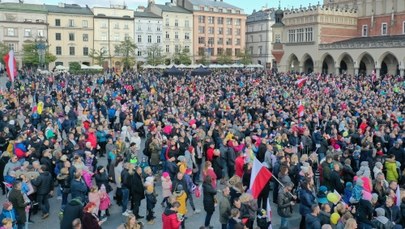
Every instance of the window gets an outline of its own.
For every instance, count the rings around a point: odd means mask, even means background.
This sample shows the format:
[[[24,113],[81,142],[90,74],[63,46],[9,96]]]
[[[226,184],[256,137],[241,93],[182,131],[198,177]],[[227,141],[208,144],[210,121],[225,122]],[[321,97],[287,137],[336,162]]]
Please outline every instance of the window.
[[[175,53],[179,53],[180,51],[179,45],[175,45]]]
[[[224,40],[222,39],[224,38],[218,38],[217,43],[219,45],[223,45]]]
[[[83,41],[88,41],[89,40],[88,35],[89,34],[83,34]]]
[[[381,26],[381,35],[387,35],[388,31],[387,30],[387,23],[382,23]]]
[[[102,28],[107,28],[107,23],[106,22],[102,22],[101,27]]]
[[[62,55],[62,50],[61,46],[56,46],[56,55]]]
[[[140,26],[139,24],[137,30],[139,31],[143,30],[141,28],[141,24]]]
[[[152,26],[148,25],[148,29],[146,30],[151,31],[151,27]]]
[[[107,33],[106,32],[102,32],[101,36],[101,40],[106,41],[107,39]]]
[[[175,32],[175,39],[179,39],[179,33],[177,32]]]
[[[157,43],[161,43],[161,37],[159,36],[157,36]]]
[[[217,10],[221,13],[223,13],[223,9],[221,9]]]
[[[201,44],[205,44],[205,37],[199,37],[198,39],[198,43]]]
[[[258,49],[258,54],[261,55],[262,55],[262,46],[259,46]]]
[[[74,33],[69,33],[69,41],[74,41],[75,40],[75,36]]]
[[[289,37],[289,41],[290,43],[295,42],[295,29],[291,29],[289,30],[288,31]]]
[[[31,37],[32,36],[31,29],[25,29],[24,32],[24,37]]]
[[[16,44],[14,43],[8,43],[5,45],[7,45],[9,49],[15,51],[16,49]]]
[[[83,47],[83,56],[88,56],[89,54],[89,48],[87,47]]]
[[[363,25],[362,28],[362,35],[363,37],[367,37],[368,35],[368,25]]]
[[[241,24],[241,19],[236,19],[235,21],[235,25],[238,26],[242,25]]]
[[[184,46],[184,47],[183,51],[189,53],[190,49],[190,47],[188,46]]]
[[[84,28],[88,28],[88,21],[87,20],[83,20],[82,23],[82,27]]]
[[[240,45],[241,44],[241,40],[242,39],[238,38],[236,39],[235,40],[235,45]]]
[[[69,55],[72,55],[70,56],[75,55],[75,47],[69,47]]]
[[[304,42],[304,29],[302,28],[298,29],[297,30],[297,42]]]
[[[227,38],[226,43],[226,45],[232,45],[232,38]]]
[[[124,38],[125,40],[129,40],[131,38],[128,33],[125,33]]]
[[[224,18],[222,17],[218,17],[217,20],[217,24],[223,24],[224,20]]]
[[[205,23],[205,16],[199,16],[198,18],[198,22],[201,23]]]
[[[12,37],[16,36],[17,33],[15,28],[8,28],[6,29],[7,35],[8,36]]]
[[[218,33],[219,35],[223,35],[223,28],[221,27],[218,28]]]
[[[170,51],[170,46],[168,45],[167,44],[165,49],[166,53],[169,53]]]
[[[44,37],[44,30],[37,30],[37,36],[40,37]]]
[[[148,43],[152,43],[152,36],[150,35],[148,35]]]
[[[311,27],[307,28],[305,28],[305,37],[306,35],[305,39],[305,42],[312,42],[313,40],[313,28]]]
[[[250,47],[249,48],[250,55],[253,55],[253,47],[252,46]]]
[[[250,37],[251,42],[254,42],[254,38],[252,34]]]
[[[170,36],[168,32],[166,32],[166,39],[169,39],[170,37]]]
[[[227,35],[232,35],[232,28],[227,28]]]
[[[142,56],[142,51],[138,50],[137,52],[137,56]]]
[[[223,48],[217,48],[217,55],[222,55],[223,53]]]
[[[168,26],[169,26],[169,20],[170,19],[166,18],[166,22],[165,25]]]
[[[232,18],[227,18],[226,21],[227,26],[228,25],[232,25]]]
[[[190,27],[189,22],[189,20],[185,20],[185,27],[188,28]]]
[[[74,27],[74,20],[73,19],[69,19],[69,27]]]
[[[227,48],[226,51],[226,55],[227,55],[231,56],[233,52],[232,48]]]
[[[185,37],[184,38],[185,40],[189,40],[190,38],[190,34],[189,33],[185,33]]]
[[[281,43],[281,35],[280,34],[276,34],[275,37],[275,43]]]
[[[61,40],[61,33],[56,33],[55,36],[55,40]]]
[[[175,19],[175,27],[178,27],[178,19]]]
[[[119,41],[120,40],[120,36],[119,33],[115,33],[114,35],[114,39],[115,41]]]
[[[157,26],[157,31],[161,31],[161,30],[160,26]]]
[[[241,50],[239,49],[235,49],[235,55],[238,56],[241,54]]]
[[[199,33],[205,33],[205,27],[203,26],[199,26]]]
[[[208,34],[214,34],[215,32],[215,31],[214,27],[209,27],[208,30]]]
[[[198,49],[198,55],[200,56],[204,56],[205,54],[205,48],[201,47],[199,48]]]
[[[241,36],[241,29],[239,28],[238,27],[235,31],[235,35],[239,36],[240,34]]]
[[[208,19],[208,23],[210,24],[214,24],[215,18],[216,17],[209,16]]]
[[[210,46],[214,45],[214,39],[215,38],[211,37],[209,38],[208,39],[208,45]]]
[[[264,41],[262,39],[262,35],[259,35],[259,42],[260,42]]]
[[[138,39],[137,37],[138,43],[140,43],[142,42],[142,35],[138,35]]]
[[[129,25],[128,24],[124,24],[124,29],[129,29]]]
[[[55,19],[55,26],[60,26],[61,24],[61,23],[60,19]]]
[[[119,24],[117,23],[114,24],[114,29],[119,29]]]

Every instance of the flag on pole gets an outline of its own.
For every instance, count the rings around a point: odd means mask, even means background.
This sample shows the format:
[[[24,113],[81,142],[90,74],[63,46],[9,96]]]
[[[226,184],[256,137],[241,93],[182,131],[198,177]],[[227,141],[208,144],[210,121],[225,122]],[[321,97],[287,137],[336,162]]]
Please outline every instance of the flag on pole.
[[[303,87],[306,82],[308,79],[308,77],[303,77],[305,78],[298,79],[295,83],[298,87],[299,88]]]
[[[251,173],[250,182],[250,186],[249,188],[254,198],[257,199],[259,195],[263,189],[268,183],[272,176],[272,174],[255,156],[254,158],[253,165]]]
[[[301,101],[300,101],[298,105],[298,112],[297,110],[298,114],[298,117],[302,117],[303,116],[305,112],[305,108]]]
[[[270,222],[268,229],[272,229],[272,225],[271,220],[272,222],[272,212],[270,203],[269,198],[268,196],[267,201],[267,205],[266,210],[267,218],[268,222]]]
[[[371,79],[373,84],[376,80],[376,72],[374,69],[371,74]]]
[[[398,184],[396,191],[396,205],[399,206],[401,205],[401,197],[399,185]]]
[[[11,82],[15,82],[14,81],[17,75],[17,65],[13,50],[10,50],[9,53],[4,56],[3,59],[5,63],[8,75]]]

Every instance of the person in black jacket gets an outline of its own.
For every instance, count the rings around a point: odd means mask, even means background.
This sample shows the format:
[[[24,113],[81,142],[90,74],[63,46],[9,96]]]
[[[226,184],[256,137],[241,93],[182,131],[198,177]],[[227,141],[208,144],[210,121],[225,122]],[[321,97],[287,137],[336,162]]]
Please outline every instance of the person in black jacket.
[[[63,217],[61,221],[61,225],[60,229],[73,229],[72,224],[73,221],[78,218],[81,219],[83,214],[83,206],[84,206],[80,198],[74,198],[76,199],[72,199],[66,206],[63,212]]]
[[[338,163],[334,163],[333,165],[333,169],[330,175],[330,181],[333,188],[335,190],[339,193],[343,193],[344,189],[344,185],[341,179],[340,174],[340,167]]]
[[[49,216],[50,207],[49,202],[49,195],[53,195],[53,187],[54,187],[52,175],[48,172],[48,169],[46,165],[41,165],[39,172],[40,173],[39,177],[31,181],[32,185],[36,186],[37,190],[36,192],[37,196],[37,201],[41,210],[42,210],[43,215],[42,216],[43,220]]]
[[[371,220],[373,216],[373,207],[370,200],[371,197],[367,197],[369,196],[367,195],[360,199],[358,206],[356,210],[355,216],[356,220],[359,224],[359,228],[372,228],[372,224]]]
[[[71,191],[71,197],[72,199],[76,198],[80,198],[83,203],[84,201],[84,203],[88,202],[88,188],[82,178],[82,172],[81,170],[77,170],[74,175],[74,179],[71,182],[70,193]]]
[[[212,186],[211,181],[212,183],[212,179],[209,175],[205,177],[203,185],[203,203],[204,209],[206,212],[206,214],[204,226],[207,228],[207,227],[211,227],[210,224],[211,218],[215,210],[215,196],[217,192],[216,191]]]
[[[394,200],[390,197],[387,197],[386,202],[383,208],[385,211],[385,215],[388,219],[390,221],[396,224],[396,225],[400,225],[401,223],[401,219],[400,208],[394,204]]]
[[[277,202],[278,203],[277,212],[281,218],[281,222],[280,229],[285,229],[289,228],[288,221],[288,217],[289,219],[292,215],[293,207],[295,204],[294,197],[291,192],[293,189],[294,185],[291,181],[284,186],[285,187],[280,189]]]
[[[16,181],[13,186],[13,188],[10,192],[8,197],[9,201],[13,204],[13,207],[16,213],[17,221],[17,225],[19,229],[24,227],[26,216],[25,210],[26,204],[24,200],[24,198],[21,191],[21,187],[22,183],[20,181]]]
[[[129,173],[128,180],[130,186],[129,191],[130,189],[131,203],[131,208],[133,212],[137,219],[144,218],[144,217],[139,215],[139,208],[141,204],[141,200],[145,198],[145,190],[142,177],[141,178],[142,172],[142,168],[138,166],[135,169],[135,173],[131,174],[132,173]]]

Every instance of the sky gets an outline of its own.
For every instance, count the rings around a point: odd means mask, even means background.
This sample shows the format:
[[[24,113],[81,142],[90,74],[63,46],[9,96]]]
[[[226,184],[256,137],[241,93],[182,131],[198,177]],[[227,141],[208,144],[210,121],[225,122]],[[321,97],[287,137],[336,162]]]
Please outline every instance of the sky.
[[[131,9],[135,9],[139,5],[147,6],[148,0],[22,0],[26,3],[42,4],[43,3],[56,5],[60,2],[68,3],[73,4],[78,4],[82,6],[86,5],[93,6],[103,6],[107,7],[111,4],[116,5],[123,5],[124,3]],[[254,9],[259,10],[264,6],[271,7],[278,7],[280,1],[276,0],[223,0],[228,3],[236,6],[240,8],[244,9],[246,14],[251,14]],[[301,5],[306,8],[310,3],[313,5],[319,4],[317,0],[281,0],[281,7],[284,8],[285,7],[290,8],[292,7],[297,8]],[[163,4],[171,0],[155,0],[155,2],[159,4]],[[18,2],[18,0],[3,0],[0,2]],[[321,4],[324,1],[320,0]]]

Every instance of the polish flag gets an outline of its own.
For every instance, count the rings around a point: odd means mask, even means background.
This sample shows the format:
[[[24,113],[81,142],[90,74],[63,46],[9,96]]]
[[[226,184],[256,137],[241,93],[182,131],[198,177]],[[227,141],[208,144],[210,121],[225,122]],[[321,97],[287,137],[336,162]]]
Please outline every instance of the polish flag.
[[[14,81],[17,75],[17,65],[13,50],[10,50],[8,54],[3,57],[3,59],[5,63],[7,70],[8,75],[11,82],[15,82]]]
[[[318,73],[317,81],[321,81],[320,80],[322,76],[322,74],[320,73]]]
[[[302,117],[303,116],[305,112],[305,108],[303,104],[300,102],[299,101],[298,110],[298,117]]]
[[[308,77],[303,77],[305,78],[298,79],[295,83],[299,88],[303,87],[303,86],[306,82],[308,79]]]
[[[374,69],[371,74],[372,82],[373,84],[376,80],[376,73]]]
[[[272,229],[272,212],[270,203],[269,198],[268,196],[267,201],[267,205],[266,209],[267,219],[269,223],[270,221],[270,224],[268,228],[268,229]]]
[[[253,165],[251,173],[250,182],[250,186],[249,188],[254,198],[257,199],[259,195],[263,189],[268,183],[272,176],[272,174],[255,156],[254,158]]]

